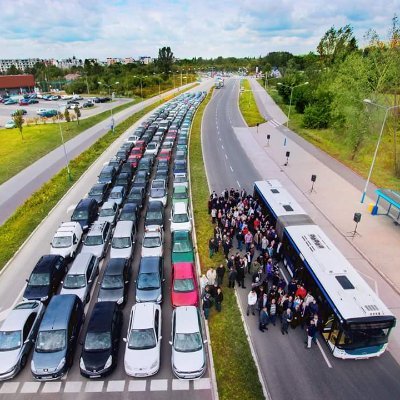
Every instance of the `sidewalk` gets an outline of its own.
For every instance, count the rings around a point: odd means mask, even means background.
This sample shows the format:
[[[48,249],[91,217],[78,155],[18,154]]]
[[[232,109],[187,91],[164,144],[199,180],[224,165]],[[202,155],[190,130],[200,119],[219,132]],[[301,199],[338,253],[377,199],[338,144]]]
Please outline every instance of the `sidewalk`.
[[[322,158],[320,150],[309,144],[305,145],[296,135],[283,126],[275,126],[267,122],[259,126],[258,133],[256,128],[235,128],[235,133],[242,146],[264,179],[279,179],[282,183],[331,239],[345,256],[378,294],[395,315],[400,319],[400,270],[399,266],[400,252],[400,228],[394,225],[390,218],[383,216],[372,216],[367,209],[369,203],[375,201],[371,198],[367,198],[364,204],[360,203],[361,193],[359,185],[363,180],[342,164],[327,156]],[[272,100],[257,82],[250,79],[251,84],[255,91],[261,113],[269,116],[277,121],[282,120],[281,112],[276,110],[276,106],[266,109]],[[400,361],[400,329],[394,329],[389,347],[394,357]],[[363,214],[357,230],[360,235],[351,239],[345,235],[354,230],[355,224],[353,218],[355,211]],[[317,179],[313,190],[311,193],[311,174],[317,174]],[[284,167],[286,151],[290,151],[289,163]],[[271,135],[268,147],[266,139],[267,134]],[[296,136],[296,141],[291,139]]]

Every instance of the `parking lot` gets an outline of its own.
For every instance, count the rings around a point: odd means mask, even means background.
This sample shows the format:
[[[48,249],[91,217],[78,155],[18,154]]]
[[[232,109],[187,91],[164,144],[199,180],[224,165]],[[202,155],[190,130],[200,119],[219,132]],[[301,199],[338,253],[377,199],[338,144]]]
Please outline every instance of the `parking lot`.
[[[47,101],[42,99],[38,99],[39,103],[21,106],[19,104],[7,105],[0,103],[0,127],[3,128],[7,121],[12,120],[11,113],[17,110],[22,109],[26,110],[27,114],[24,115],[24,119],[31,119],[38,117],[37,112],[40,109],[51,109],[64,108],[68,100],[61,99],[57,101]],[[102,103],[96,103],[92,108],[81,108],[81,119],[89,117],[126,103],[132,100],[128,98],[115,98],[112,102]],[[84,99],[79,101],[81,105],[89,98],[84,97]],[[69,111],[73,114],[72,110]]]

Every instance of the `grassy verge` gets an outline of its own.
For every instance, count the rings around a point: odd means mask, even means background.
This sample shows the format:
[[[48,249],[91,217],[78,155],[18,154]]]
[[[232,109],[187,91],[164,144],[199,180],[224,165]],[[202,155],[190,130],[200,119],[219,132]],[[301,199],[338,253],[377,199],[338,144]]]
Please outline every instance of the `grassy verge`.
[[[219,395],[221,400],[232,400],[236,399],[257,400],[264,398],[261,386],[247,340],[234,292],[225,285],[223,289],[224,295],[223,308],[221,313],[217,313],[213,309],[209,321],[210,333]],[[209,191],[204,166],[201,144],[201,123],[204,110],[211,97],[210,93],[196,112],[191,132],[190,147],[190,159],[191,191],[193,203],[197,241],[201,269],[204,273],[210,266],[225,262],[221,253],[210,259],[208,252],[208,240],[213,234],[213,228],[207,208],[207,200],[209,196]]]
[[[14,213],[4,224],[0,226],[0,271],[8,261],[32,232],[75,182],[67,179],[67,170],[64,168],[37,191],[21,206]],[[109,146],[118,137],[137,121],[162,103],[167,101],[173,97],[172,95],[166,99],[156,103],[130,116],[115,127],[115,133],[109,131],[86,150],[70,162],[70,167],[72,175],[75,181],[87,170],[90,166]]]
[[[241,84],[245,91],[240,92],[239,101],[239,108],[241,112],[244,119],[249,127],[255,126],[259,123],[263,123],[266,121],[260,113],[253,94],[250,84],[247,79],[241,80]]]
[[[378,138],[378,131],[373,133],[365,138],[363,145],[359,150],[353,159],[351,149],[347,143],[343,140],[343,136],[338,135],[333,129],[311,129],[303,127],[303,115],[298,113],[293,105],[291,109],[289,128],[308,141],[327,153],[353,170],[365,178],[367,178]],[[382,139],[371,180],[376,186],[399,190],[400,184],[400,179],[394,175],[393,135],[385,134]],[[284,112],[287,114],[288,110],[288,105],[284,104],[282,98],[274,87],[270,87],[268,93]]]

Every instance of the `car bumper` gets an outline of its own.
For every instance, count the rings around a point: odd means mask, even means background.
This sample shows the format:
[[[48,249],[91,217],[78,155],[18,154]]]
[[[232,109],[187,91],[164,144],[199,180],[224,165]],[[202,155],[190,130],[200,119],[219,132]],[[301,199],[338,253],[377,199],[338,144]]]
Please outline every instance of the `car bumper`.
[[[19,370],[20,369],[16,366],[15,365],[14,369],[8,372],[0,374],[0,381],[2,381],[10,379],[14,377],[18,374]]]
[[[179,379],[186,380],[193,380],[201,378],[204,374],[206,370],[206,367],[205,367],[200,370],[191,372],[187,371],[177,371],[173,366],[173,372],[175,376]]]
[[[104,377],[108,375],[112,372],[114,366],[112,364],[112,366],[106,369],[101,370],[97,371],[91,371],[80,368],[80,372],[83,377],[94,379]]]
[[[138,370],[127,370],[125,369],[126,374],[129,376],[131,376],[137,378],[147,377],[155,375],[159,370],[159,364],[154,368],[149,370],[145,370],[147,371],[136,369]]]
[[[58,372],[55,372],[47,374],[40,374],[34,373],[32,372],[34,379],[40,381],[49,381],[61,379],[65,374],[67,371],[66,369]]]

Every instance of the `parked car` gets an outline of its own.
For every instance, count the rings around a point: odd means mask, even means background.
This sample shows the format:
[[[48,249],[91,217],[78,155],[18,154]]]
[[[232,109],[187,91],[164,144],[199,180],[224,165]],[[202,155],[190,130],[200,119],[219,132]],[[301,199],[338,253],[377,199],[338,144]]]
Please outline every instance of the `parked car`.
[[[147,172],[148,171],[137,171],[132,184],[132,187],[142,188],[145,192],[146,191],[148,183],[149,176]]]
[[[191,231],[192,229],[192,224],[188,206],[187,203],[181,202],[177,202],[172,206],[171,213],[171,233],[178,230]]]
[[[111,225],[108,221],[100,222],[96,222],[92,226],[84,240],[82,248],[81,253],[89,253],[95,255],[99,259],[103,258],[107,251],[112,232]]]
[[[17,104],[18,102],[18,101],[12,98],[8,98],[8,99],[4,101],[4,105],[10,105]]]
[[[21,98],[23,99],[19,100],[18,104],[21,106],[25,106],[29,105],[29,99]]]
[[[35,104],[40,103],[38,102],[40,101],[35,98],[30,98],[28,101],[29,104]]]
[[[164,207],[166,206],[168,197],[167,189],[166,185],[166,181],[161,179],[154,179],[152,182],[149,195],[149,202],[156,201],[161,201]]]
[[[116,202],[114,201],[106,201],[101,208],[97,222],[103,222],[108,221],[113,227],[115,224],[118,216],[118,212],[119,208]]]
[[[23,296],[23,301],[39,300],[46,304],[48,304],[51,299],[56,293],[63,278],[67,271],[67,262],[61,255],[43,255],[36,264],[27,280],[27,284]]]
[[[78,248],[82,239],[83,231],[79,222],[66,222],[61,224],[54,235],[51,243],[50,254],[57,254],[67,259],[72,259],[75,257]]]
[[[186,174],[187,172],[187,164],[186,160],[175,160],[174,162],[173,171],[174,175],[181,174]]]
[[[187,206],[189,200],[188,191],[187,187],[183,186],[177,186],[173,188],[172,203],[174,204],[180,202],[182,202],[186,204]]]
[[[187,190],[189,185],[188,182],[187,174],[180,174],[178,175],[174,175],[173,183],[173,187],[175,188],[179,186],[183,186],[187,188]]]
[[[201,319],[197,306],[184,306],[175,308],[172,315],[172,328],[171,339],[172,351],[171,362],[174,375],[181,379],[198,379],[205,373],[206,367],[206,356],[204,346],[206,342],[203,338]]]
[[[90,108],[94,106],[94,103],[91,101],[87,101],[83,103],[82,106],[84,108]]]
[[[124,338],[126,345],[124,357],[124,367],[127,375],[139,378],[153,375],[158,372],[160,365],[161,339],[162,339],[161,332],[162,326],[161,309],[160,305],[152,303],[138,303],[133,306],[130,315],[130,319],[128,327],[127,338]]]
[[[0,373],[0,381],[10,379],[14,377],[25,367],[37,333],[45,308],[43,304],[39,301],[26,301],[16,305],[8,315],[2,324],[0,330],[0,350],[1,354]]]
[[[149,154],[156,155],[158,154],[160,144],[157,142],[149,142],[147,146],[145,152],[145,154]]]
[[[84,232],[87,231],[91,224],[97,219],[98,215],[98,205],[97,201],[91,198],[83,198],[78,204],[72,214],[71,219],[72,222],[79,222]]]
[[[104,166],[99,175],[97,183],[103,184],[107,184],[111,185],[113,184],[117,174],[117,172],[114,166],[106,165],[108,166]]]
[[[171,297],[171,302],[173,307],[184,306],[199,306],[199,297],[198,288],[195,271],[194,263],[190,262],[180,262],[172,264],[172,274]]]
[[[108,166],[110,166],[114,167],[116,171],[116,176],[120,171],[121,169],[123,164],[123,160],[116,157],[112,157],[108,163]]]
[[[121,206],[125,198],[126,190],[124,186],[114,186],[112,189],[108,198],[108,201],[115,201],[119,207]]]
[[[125,258],[110,258],[104,272],[100,286],[97,300],[98,302],[107,301],[115,301],[119,306],[123,307],[126,303],[128,295],[128,287],[131,276],[131,264],[129,260]]]
[[[82,353],[80,359],[80,369],[81,375],[90,378],[101,378],[111,373],[117,365],[117,361],[120,337],[123,319],[122,313],[115,302],[107,302],[96,303],[92,311],[83,343]]]
[[[140,209],[143,207],[145,198],[145,190],[143,187],[139,187],[135,186],[137,187],[132,187],[127,197],[126,202],[127,204],[131,204],[136,205]]]
[[[183,262],[189,262],[194,263],[194,249],[192,240],[191,233],[187,231],[176,231],[172,233],[172,263]]]
[[[108,196],[110,187],[108,183],[95,183],[97,184],[93,185],[88,194],[88,198],[92,198],[96,200],[99,206],[101,206],[104,202]]]
[[[118,221],[112,239],[111,243],[110,258],[126,258],[130,260],[132,256],[135,244],[136,238],[136,234],[134,224],[132,221]]]
[[[122,208],[118,218],[118,221],[129,221],[133,222],[133,228],[135,234],[138,220],[138,212],[139,208],[137,204],[133,203],[129,203],[127,202]]]
[[[163,265],[163,259],[160,257],[142,257],[140,263],[136,283],[136,303],[145,302],[153,302],[160,304],[163,300],[163,284],[165,280],[164,278]]]
[[[162,229],[164,225],[164,207],[161,201],[152,201],[154,202],[150,202],[147,208],[144,225],[147,227],[154,225],[160,226]]]
[[[16,124],[15,124],[14,120],[10,120],[6,122],[5,125],[4,125],[6,129],[11,129],[16,128]]]
[[[23,109],[16,109],[18,110],[14,110],[11,114],[12,117],[17,115],[20,114],[25,115],[27,114],[27,110]]]
[[[82,325],[84,320],[84,310],[82,302],[76,295],[59,295],[52,298],[45,312],[39,328],[35,344],[35,348],[31,363],[31,371],[35,379],[40,380],[52,380],[61,378],[67,372],[73,361],[74,352]]]
[[[70,269],[64,279],[62,288],[60,292],[61,295],[68,294],[73,294],[79,297],[83,304],[89,303],[92,289],[94,286],[95,279],[99,272],[99,261],[97,257],[90,253],[79,253],[77,256]]]
[[[115,184],[115,186],[123,186],[125,189],[125,191],[128,191],[132,180],[132,174],[127,172],[120,172],[116,179]]]
[[[141,257],[147,257],[152,256],[159,257],[163,257],[163,230],[158,226],[152,226],[145,229],[143,236],[141,253]]]

